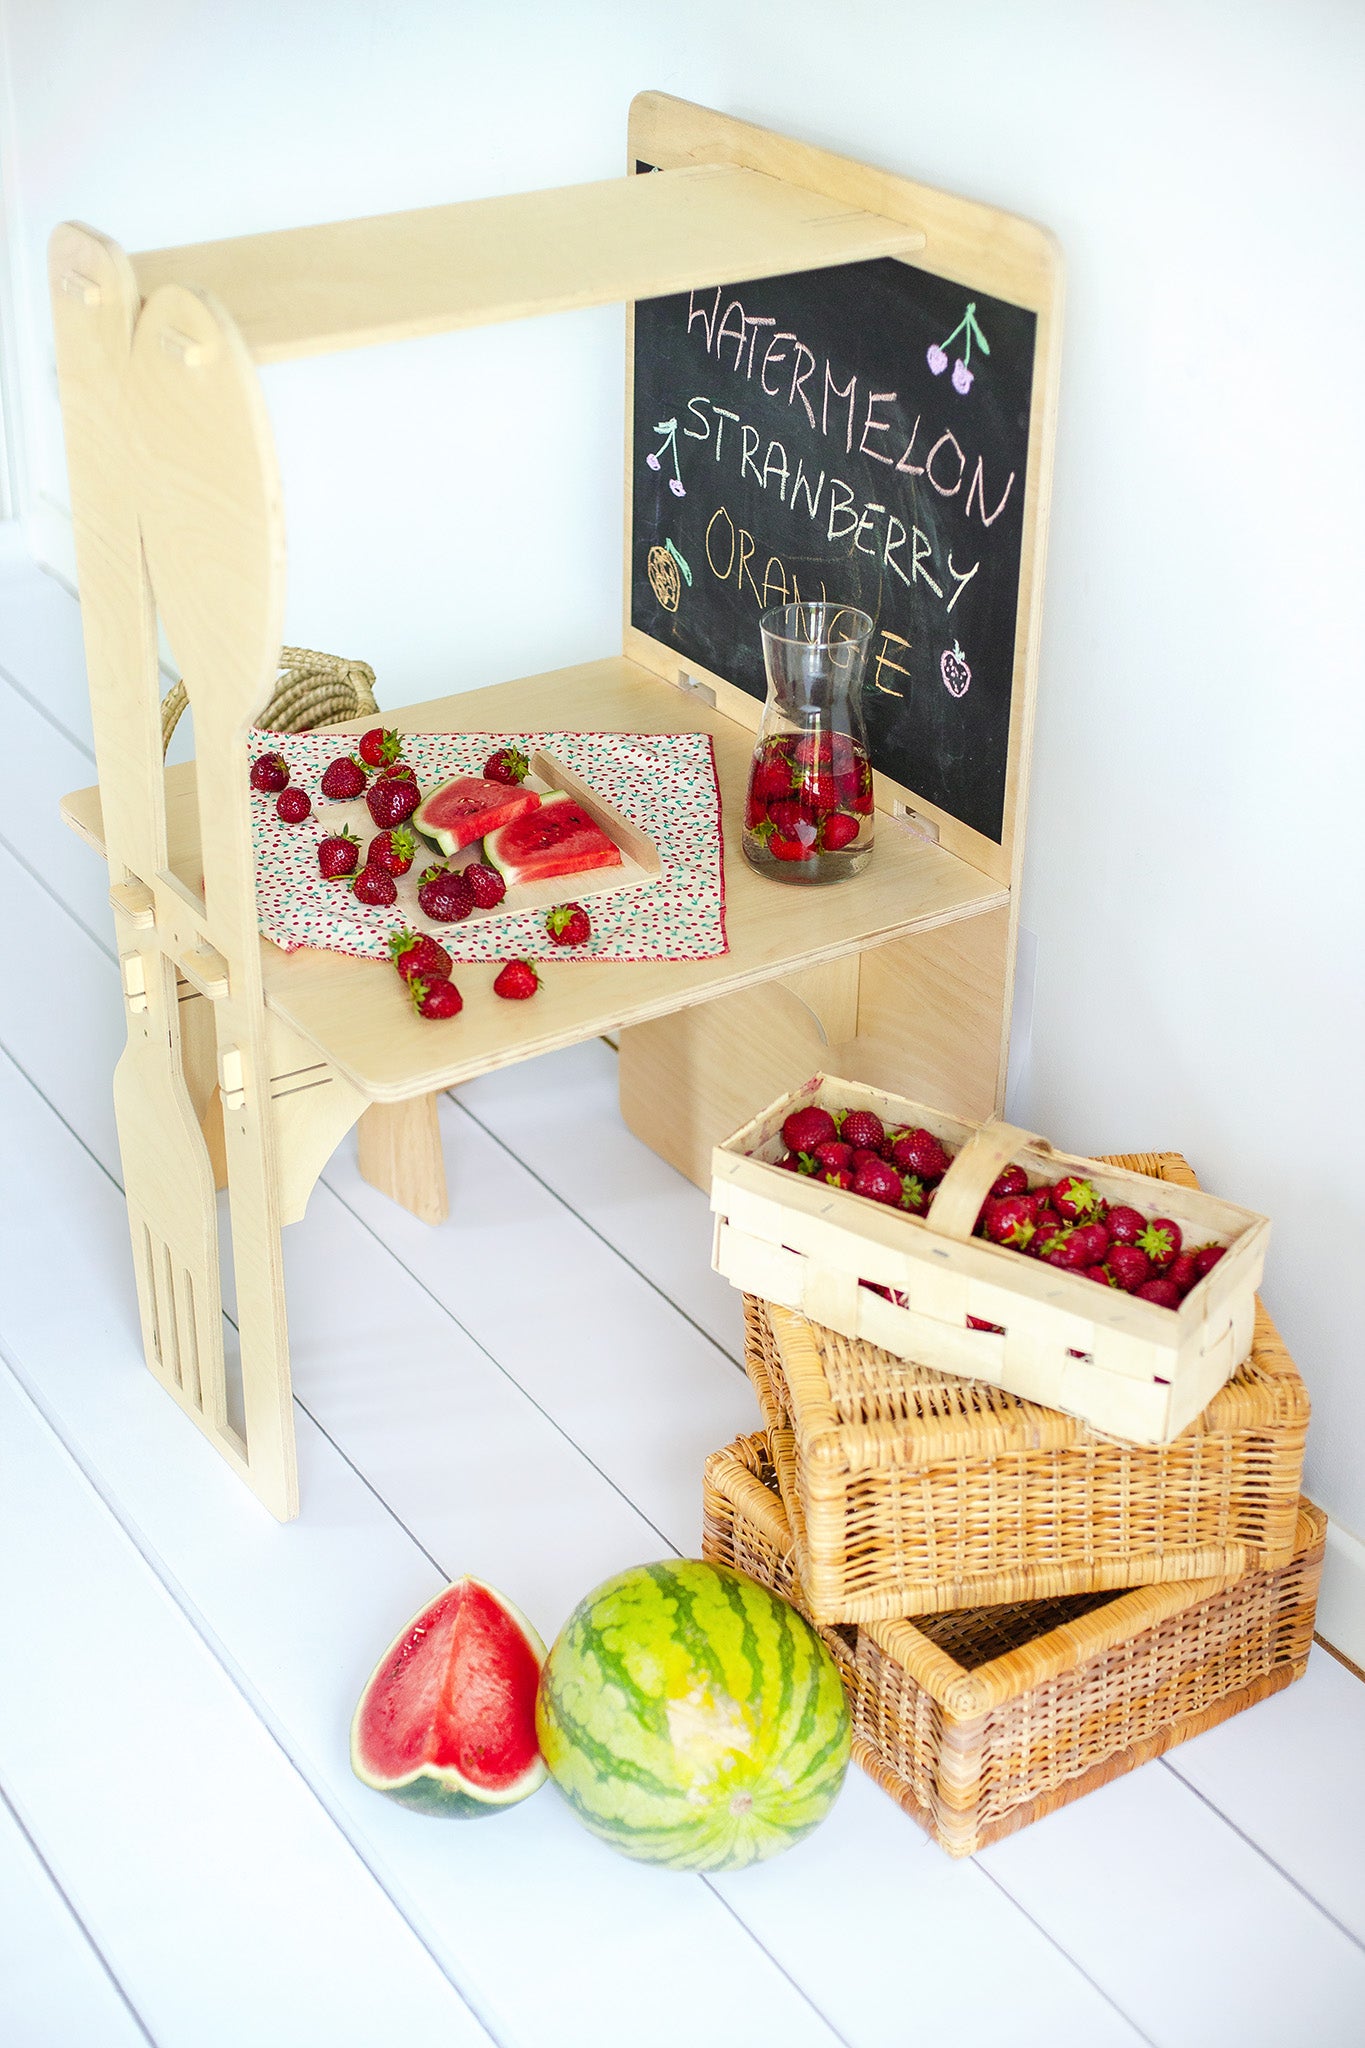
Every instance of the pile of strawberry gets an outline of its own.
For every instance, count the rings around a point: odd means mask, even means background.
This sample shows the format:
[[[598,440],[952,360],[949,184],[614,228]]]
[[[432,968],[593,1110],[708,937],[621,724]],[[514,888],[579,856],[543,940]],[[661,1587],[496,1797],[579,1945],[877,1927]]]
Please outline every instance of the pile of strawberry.
[[[746,803],[745,832],[780,862],[803,862],[848,847],[859,835],[862,819],[874,811],[871,765],[865,753],[850,736],[826,731],[772,736],[755,749]]]
[[[1173,1310],[1222,1257],[1226,1247],[1216,1243],[1185,1249],[1180,1225],[1167,1217],[1148,1218],[1130,1205],[1109,1204],[1089,1180],[1071,1173],[1031,1189],[1024,1168],[1012,1164],[996,1179],[977,1219],[975,1236]],[[935,1135],[923,1128],[887,1127],[873,1112],[810,1106],[790,1113],[781,1130],[787,1151],[775,1164],[915,1215],[925,1215],[952,1158]]]
[[[1147,1218],[1133,1206],[1108,1203],[1089,1179],[1071,1173],[1031,1189],[1024,1168],[1012,1164],[996,1180],[977,1220],[976,1236],[1173,1310],[1222,1257],[1227,1247],[1216,1243],[1186,1250],[1180,1225],[1166,1217]]]
[[[776,1164],[887,1205],[921,1215],[926,1214],[935,1188],[950,1164],[950,1157],[937,1138],[924,1128],[887,1128],[874,1113],[862,1110],[832,1110],[813,1105],[790,1113],[783,1123],[782,1136],[788,1150]]]
[[[362,795],[379,831],[370,839],[362,864],[360,841],[346,828],[323,836],[316,849],[322,878],[348,881],[359,902],[385,908],[397,901],[396,880],[413,868],[418,840],[406,824],[422,801],[412,766],[403,760],[400,734],[378,726],[362,735],[355,755],[340,757],[323,770],[320,793],[332,802],[352,801]],[[391,934],[389,954],[419,1016],[432,1019],[456,1016],[464,1006],[453,980],[453,958],[432,936],[405,929]],[[506,895],[505,878],[486,862],[475,860],[457,869],[436,862],[419,875],[418,900],[422,913],[434,922],[458,922],[477,908],[494,909]],[[276,812],[283,823],[301,823],[312,815],[312,800],[303,788],[291,784],[287,761],[275,752],[254,759],[248,780],[258,793],[277,794]],[[584,945],[592,934],[588,914],[579,903],[552,907],[545,919],[546,933],[557,947]],[[530,960],[505,961],[493,983],[494,993],[508,1000],[528,1000],[540,986],[540,977]],[[490,756],[482,771],[486,779],[510,785],[524,781],[530,765],[523,751],[505,746]]]

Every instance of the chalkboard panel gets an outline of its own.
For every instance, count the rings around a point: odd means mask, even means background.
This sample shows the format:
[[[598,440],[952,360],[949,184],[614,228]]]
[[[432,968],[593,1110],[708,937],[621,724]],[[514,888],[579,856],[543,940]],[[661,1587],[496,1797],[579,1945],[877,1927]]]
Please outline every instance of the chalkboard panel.
[[[640,302],[635,309],[631,616],[635,628],[677,651],[680,666],[706,667],[761,699],[766,694],[757,621],[763,609],[798,597],[856,603],[875,618],[865,698],[873,760],[880,770],[996,843],[1002,842],[1036,315],[891,258]]]

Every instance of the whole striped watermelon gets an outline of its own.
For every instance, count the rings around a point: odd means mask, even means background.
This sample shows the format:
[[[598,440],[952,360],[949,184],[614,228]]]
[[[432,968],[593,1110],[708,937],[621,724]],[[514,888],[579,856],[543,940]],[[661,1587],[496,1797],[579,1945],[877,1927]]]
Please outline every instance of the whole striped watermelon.
[[[606,1581],[579,1604],[555,1642],[542,1673],[535,1718],[542,1754],[553,1778],[587,1828],[629,1856],[678,1869],[733,1869],[772,1856],[799,1840],[824,1818],[843,1783],[850,1752],[850,1718],[836,1666],[811,1627],[780,1599],[736,1572],[700,1561],[644,1565]]]

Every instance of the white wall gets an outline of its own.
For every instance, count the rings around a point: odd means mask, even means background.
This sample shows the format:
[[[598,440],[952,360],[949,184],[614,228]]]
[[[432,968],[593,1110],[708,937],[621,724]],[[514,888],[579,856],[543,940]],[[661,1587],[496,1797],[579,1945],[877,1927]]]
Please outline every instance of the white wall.
[[[516,9],[441,0],[234,0],[4,0],[9,62],[4,175],[18,281],[28,492],[49,549],[61,544],[42,507],[65,494],[43,287],[43,242],[56,218],[83,216],[135,248],[605,175],[622,169],[626,103],[643,86],[664,88],[1033,216],[1057,231],[1069,262],[1068,322],[1024,917],[1038,941],[1032,1057],[1012,1096],[1018,1114],[1076,1150],[1181,1146],[1213,1187],[1276,1218],[1267,1292],[1316,1402],[1308,1481],[1343,1533],[1365,1534],[1365,1134],[1358,1063],[1365,1039],[1361,568],[1362,104],[1365,13],[1357,4],[967,0],[696,0],[670,10],[589,0],[526,0]],[[290,637],[372,659],[389,703],[567,662],[611,647],[619,619],[620,319],[611,311],[268,371],[291,529]],[[509,468],[525,481],[510,495],[490,481]]]

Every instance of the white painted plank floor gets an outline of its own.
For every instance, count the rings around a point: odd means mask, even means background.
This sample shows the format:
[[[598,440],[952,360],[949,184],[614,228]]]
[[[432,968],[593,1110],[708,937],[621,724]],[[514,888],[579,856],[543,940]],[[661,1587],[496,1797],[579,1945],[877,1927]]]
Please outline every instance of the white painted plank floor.
[[[76,604],[11,543],[0,547],[0,708],[10,764],[0,830],[6,973],[0,991],[0,2034],[8,2048],[55,2044],[368,2048],[402,2039],[526,2048],[953,2043],[1359,2048],[1365,2026],[1365,1687],[1320,1651],[1301,1685],[966,1863],[952,1863],[856,1771],[828,1824],[787,1857],[713,1880],[653,1872],[618,1858],[578,1829],[552,1789],[484,1827],[443,1826],[396,1809],[355,1782],[346,1759],[349,1715],[370,1664],[404,1618],[448,1575],[469,1569],[506,1588],[550,1638],[578,1596],[610,1570],[699,1545],[699,1467],[706,1452],[757,1420],[738,1362],[738,1299],[709,1271],[707,1202],[627,1134],[616,1110],[613,1053],[597,1042],[470,1084],[441,1105],[453,1215],[440,1231],[420,1226],[358,1179],[352,1141],[339,1150],[286,1248],[304,1504],[298,1523],[277,1527],[156,1387],[141,1365],[109,1087],[122,1033],[102,870],[56,823],[56,798],[94,776]]]

